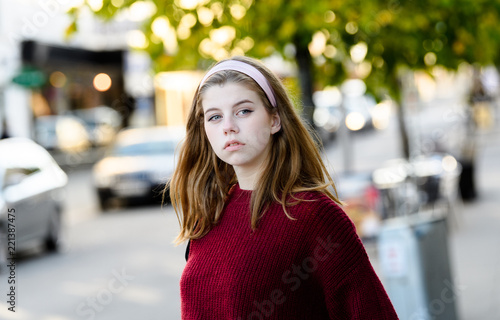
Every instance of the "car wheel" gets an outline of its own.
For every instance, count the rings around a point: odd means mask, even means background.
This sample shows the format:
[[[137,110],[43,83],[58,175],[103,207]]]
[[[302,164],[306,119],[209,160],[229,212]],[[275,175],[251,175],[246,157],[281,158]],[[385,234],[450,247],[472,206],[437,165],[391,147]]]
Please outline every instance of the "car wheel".
[[[109,209],[109,196],[103,192],[98,192],[98,199],[100,207],[102,211],[107,211],[105,210]]]
[[[56,251],[59,249],[61,240],[61,216],[60,209],[55,210],[50,217],[49,225],[49,229],[47,237],[45,243],[47,250],[52,251]]]

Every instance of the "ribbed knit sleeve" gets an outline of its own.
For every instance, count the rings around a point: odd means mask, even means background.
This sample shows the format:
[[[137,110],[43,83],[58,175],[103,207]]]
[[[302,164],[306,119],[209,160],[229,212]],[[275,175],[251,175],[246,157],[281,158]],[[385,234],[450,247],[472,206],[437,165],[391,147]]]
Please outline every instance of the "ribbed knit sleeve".
[[[309,221],[313,229],[317,233],[309,238],[309,258],[304,259],[304,264],[314,268],[314,274],[317,278],[323,292],[330,319],[398,319],[394,309],[387,294],[373,268],[362,243],[357,234],[353,223],[339,206],[323,195],[320,200],[310,205],[314,215]]]

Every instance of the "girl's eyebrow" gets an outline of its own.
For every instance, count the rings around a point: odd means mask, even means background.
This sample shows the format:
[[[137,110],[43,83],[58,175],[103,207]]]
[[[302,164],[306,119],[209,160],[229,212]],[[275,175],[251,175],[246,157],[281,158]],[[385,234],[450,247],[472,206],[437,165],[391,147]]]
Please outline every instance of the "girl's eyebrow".
[[[234,108],[242,104],[246,103],[250,103],[254,104],[254,102],[248,99],[243,99],[234,104],[232,108]],[[219,110],[219,108],[208,108],[204,113],[205,115],[210,112]]]
[[[248,99],[243,99],[245,100],[242,100],[233,105],[233,108],[245,103],[251,103],[253,104],[254,102]]]

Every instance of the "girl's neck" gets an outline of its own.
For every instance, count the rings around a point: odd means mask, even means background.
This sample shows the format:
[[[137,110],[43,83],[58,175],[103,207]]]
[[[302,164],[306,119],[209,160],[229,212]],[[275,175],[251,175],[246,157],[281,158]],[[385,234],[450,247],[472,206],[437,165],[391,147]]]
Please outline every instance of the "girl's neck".
[[[242,168],[234,167],[234,170],[237,177],[238,182],[240,189],[245,190],[253,190],[255,189],[255,185],[259,176],[259,171],[257,170],[246,170]]]

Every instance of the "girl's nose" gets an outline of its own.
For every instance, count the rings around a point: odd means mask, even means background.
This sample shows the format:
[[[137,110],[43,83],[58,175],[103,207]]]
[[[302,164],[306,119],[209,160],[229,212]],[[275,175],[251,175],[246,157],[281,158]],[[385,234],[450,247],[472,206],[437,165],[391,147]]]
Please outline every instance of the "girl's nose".
[[[223,129],[225,134],[232,133],[238,133],[239,130],[233,118],[231,117],[225,117],[223,125]]]

